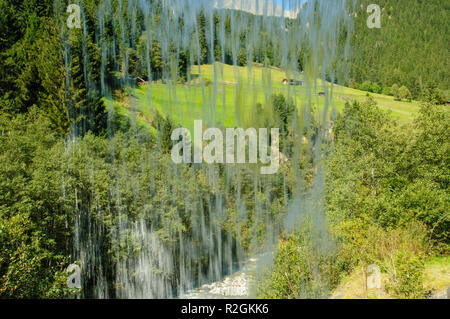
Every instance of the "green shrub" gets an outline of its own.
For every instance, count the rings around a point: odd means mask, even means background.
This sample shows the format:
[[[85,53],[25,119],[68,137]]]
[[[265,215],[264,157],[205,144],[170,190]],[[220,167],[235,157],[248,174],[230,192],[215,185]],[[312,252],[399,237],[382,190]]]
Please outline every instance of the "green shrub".
[[[367,223],[367,220],[361,219],[342,222],[339,226],[335,228],[337,235],[341,243],[340,260],[344,260],[350,264],[350,270],[361,264],[364,269],[371,264],[376,264],[380,267],[381,271],[387,274],[387,281],[385,285],[388,292],[392,295],[399,298],[420,298],[424,297],[423,279],[423,268],[425,253],[427,249],[427,230],[422,224],[414,221],[403,227],[384,229],[380,226]]]
[[[434,87],[428,87],[423,90],[420,97],[423,101],[439,104],[444,104],[447,99],[444,93],[438,89]]]
[[[412,99],[412,95],[410,91],[406,86],[401,86],[398,92],[398,98],[401,100],[406,99],[407,101],[411,101]]]
[[[259,298],[278,299],[309,298],[324,298],[329,296],[329,292],[338,284],[340,271],[339,270],[340,265],[336,258],[338,256],[333,252],[325,251],[321,251],[311,238],[309,231],[305,231],[290,235],[286,240],[281,240],[278,249],[272,269],[265,272],[257,287],[257,294]]]
[[[399,99],[399,88],[398,84],[393,84],[391,88],[391,91],[392,95],[396,98],[394,99]]]
[[[373,83],[372,86],[371,91],[374,93],[381,94],[382,92],[382,87],[377,83]]]
[[[349,87],[353,89],[357,89],[359,85],[354,79],[350,79],[348,85]]]
[[[362,83],[359,88],[360,90],[369,92],[373,92],[372,89],[372,83],[370,81],[366,81]]]
[[[213,83],[211,79],[207,78],[205,80],[204,78],[204,83],[205,87],[211,86]]]
[[[384,87],[382,90],[382,94],[392,96],[392,89],[389,87]]]
[[[425,297],[425,292],[423,285],[424,262],[422,258],[406,251],[399,251],[394,258],[395,267],[394,272],[386,284],[386,288],[389,293],[399,298],[417,299]]]

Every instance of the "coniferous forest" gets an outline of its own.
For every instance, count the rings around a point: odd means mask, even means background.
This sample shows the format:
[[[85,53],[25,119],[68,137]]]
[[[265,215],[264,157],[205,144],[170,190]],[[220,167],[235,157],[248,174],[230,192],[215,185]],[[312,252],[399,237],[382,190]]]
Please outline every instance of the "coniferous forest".
[[[218,283],[216,295],[278,299],[317,298],[441,298],[450,286],[450,133],[449,86],[450,0],[392,0],[274,1],[298,15],[263,14],[225,5],[212,7],[209,2],[144,0],[23,0],[0,0],[0,298],[173,298],[191,295],[205,285],[231,278],[252,259],[256,265],[247,275],[243,294],[225,294]],[[279,140],[270,132],[265,153],[279,144],[279,168],[274,175],[260,175],[260,163],[173,163],[174,131],[182,127],[194,128],[194,120],[203,120],[203,128],[273,128],[279,129]],[[376,2],[381,9],[381,28],[367,28],[367,5]],[[382,285],[374,290],[367,287],[370,265],[378,266]],[[79,27],[68,27],[70,3],[81,7]],[[67,268],[72,264],[81,268],[81,284],[69,285]]]

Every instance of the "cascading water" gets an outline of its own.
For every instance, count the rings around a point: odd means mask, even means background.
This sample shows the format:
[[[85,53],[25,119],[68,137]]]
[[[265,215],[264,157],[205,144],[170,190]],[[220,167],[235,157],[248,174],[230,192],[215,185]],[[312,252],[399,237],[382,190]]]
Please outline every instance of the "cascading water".
[[[108,202],[96,203],[97,193],[79,200],[92,203],[88,208],[82,205],[75,207],[75,231],[73,259],[81,264],[84,276],[82,297],[109,298],[156,298],[177,297],[194,288],[217,281],[239,269],[251,254],[262,254],[257,264],[270,266],[270,254],[276,247],[280,232],[294,232],[299,224],[308,220],[313,222],[315,241],[319,250],[332,249],[332,241],[328,239],[323,201],[324,187],[324,156],[328,147],[326,134],[334,115],[332,102],[333,83],[345,77],[352,21],[349,12],[352,2],[344,0],[275,1],[255,0],[100,0],[98,6],[95,26],[88,24],[86,16],[82,14],[82,34],[94,31],[101,63],[99,79],[101,94],[107,98],[108,116],[109,156],[116,182],[108,187]],[[163,133],[168,122],[156,120],[160,113],[170,117],[176,125],[194,126],[193,119],[202,120],[205,127],[263,127],[274,118],[270,108],[273,93],[283,93],[297,110],[289,123],[293,131],[290,149],[281,149],[287,159],[275,176],[262,176],[255,165],[178,165],[153,155],[153,146],[137,151],[133,140],[144,139],[138,128],[140,121],[155,122],[156,149],[161,150],[164,146]],[[114,91],[120,89],[129,92],[124,99],[130,115],[132,137],[116,138]],[[89,44],[83,35],[84,78],[91,91],[95,90],[89,67]],[[273,78],[274,69],[283,71],[287,78],[303,79],[304,87],[285,86]],[[305,176],[305,171],[300,169],[304,147],[311,151],[313,177]],[[87,152],[76,141],[77,131],[67,143],[67,154]],[[70,46],[65,39],[67,87],[71,86],[71,53]],[[325,92],[325,101],[319,112],[313,110],[319,103],[317,96],[319,90]],[[95,163],[85,163],[86,170],[95,179]],[[136,78],[145,84],[137,90]],[[63,28],[66,40],[72,31]],[[275,185],[280,185],[281,192],[274,192]],[[83,8],[82,1],[73,2]],[[146,71],[136,75],[136,69]]]

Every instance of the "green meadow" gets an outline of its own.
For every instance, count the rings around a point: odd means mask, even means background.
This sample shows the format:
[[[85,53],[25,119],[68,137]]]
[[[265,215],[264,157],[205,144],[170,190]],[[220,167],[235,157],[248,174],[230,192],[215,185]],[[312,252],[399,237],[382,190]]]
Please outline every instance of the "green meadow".
[[[164,116],[169,116],[176,125],[181,125],[192,129],[194,120],[201,119],[211,125],[215,125],[229,127],[250,124],[258,111],[255,105],[259,103],[264,107],[272,94],[282,93],[295,101],[299,110],[309,106],[323,110],[326,106],[326,98],[317,93],[327,91],[332,97],[327,109],[330,115],[332,111],[340,112],[347,101],[362,101],[368,99],[368,93],[363,91],[333,84],[333,90],[328,82],[325,87],[321,80],[312,80],[306,81],[303,74],[288,74],[276,68],[265,68],[256,64],[251,67],[237,67],[217,63],[213,65],[193,66],[189,80],[184,84],[163,83],[159,81],[137,87],[128,98],[120,100],[107,100],[107,104],[114,107],[117,113],[123,115],[128,114],[130,109],[135,109],[138,124],[150,128],[154,114],[154,109]],[[406,123],[412,120],[419,110],[419,103],[415,102],[397,101],[393,97],[380,94],[369,93],[381,108],[386,110],[401,123]],[[301,86],[283,84],[283,79],[293,79],[303,81]]]

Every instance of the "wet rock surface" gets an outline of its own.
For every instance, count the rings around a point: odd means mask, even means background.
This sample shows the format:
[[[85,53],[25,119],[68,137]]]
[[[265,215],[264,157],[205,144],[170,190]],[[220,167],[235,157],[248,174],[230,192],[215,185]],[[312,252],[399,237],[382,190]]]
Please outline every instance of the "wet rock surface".
[[[258,259],[256,258],[250,258],[244,265],[241,270],[229,276],[227,276],[220,281],[209,284],[202,285],[201,287],[194,289],[180,296],[180,298],[185,299],[228,299],[237,298],[241,299],[250,297],[250,288],[253,278],[253,271],[256,267]]]

